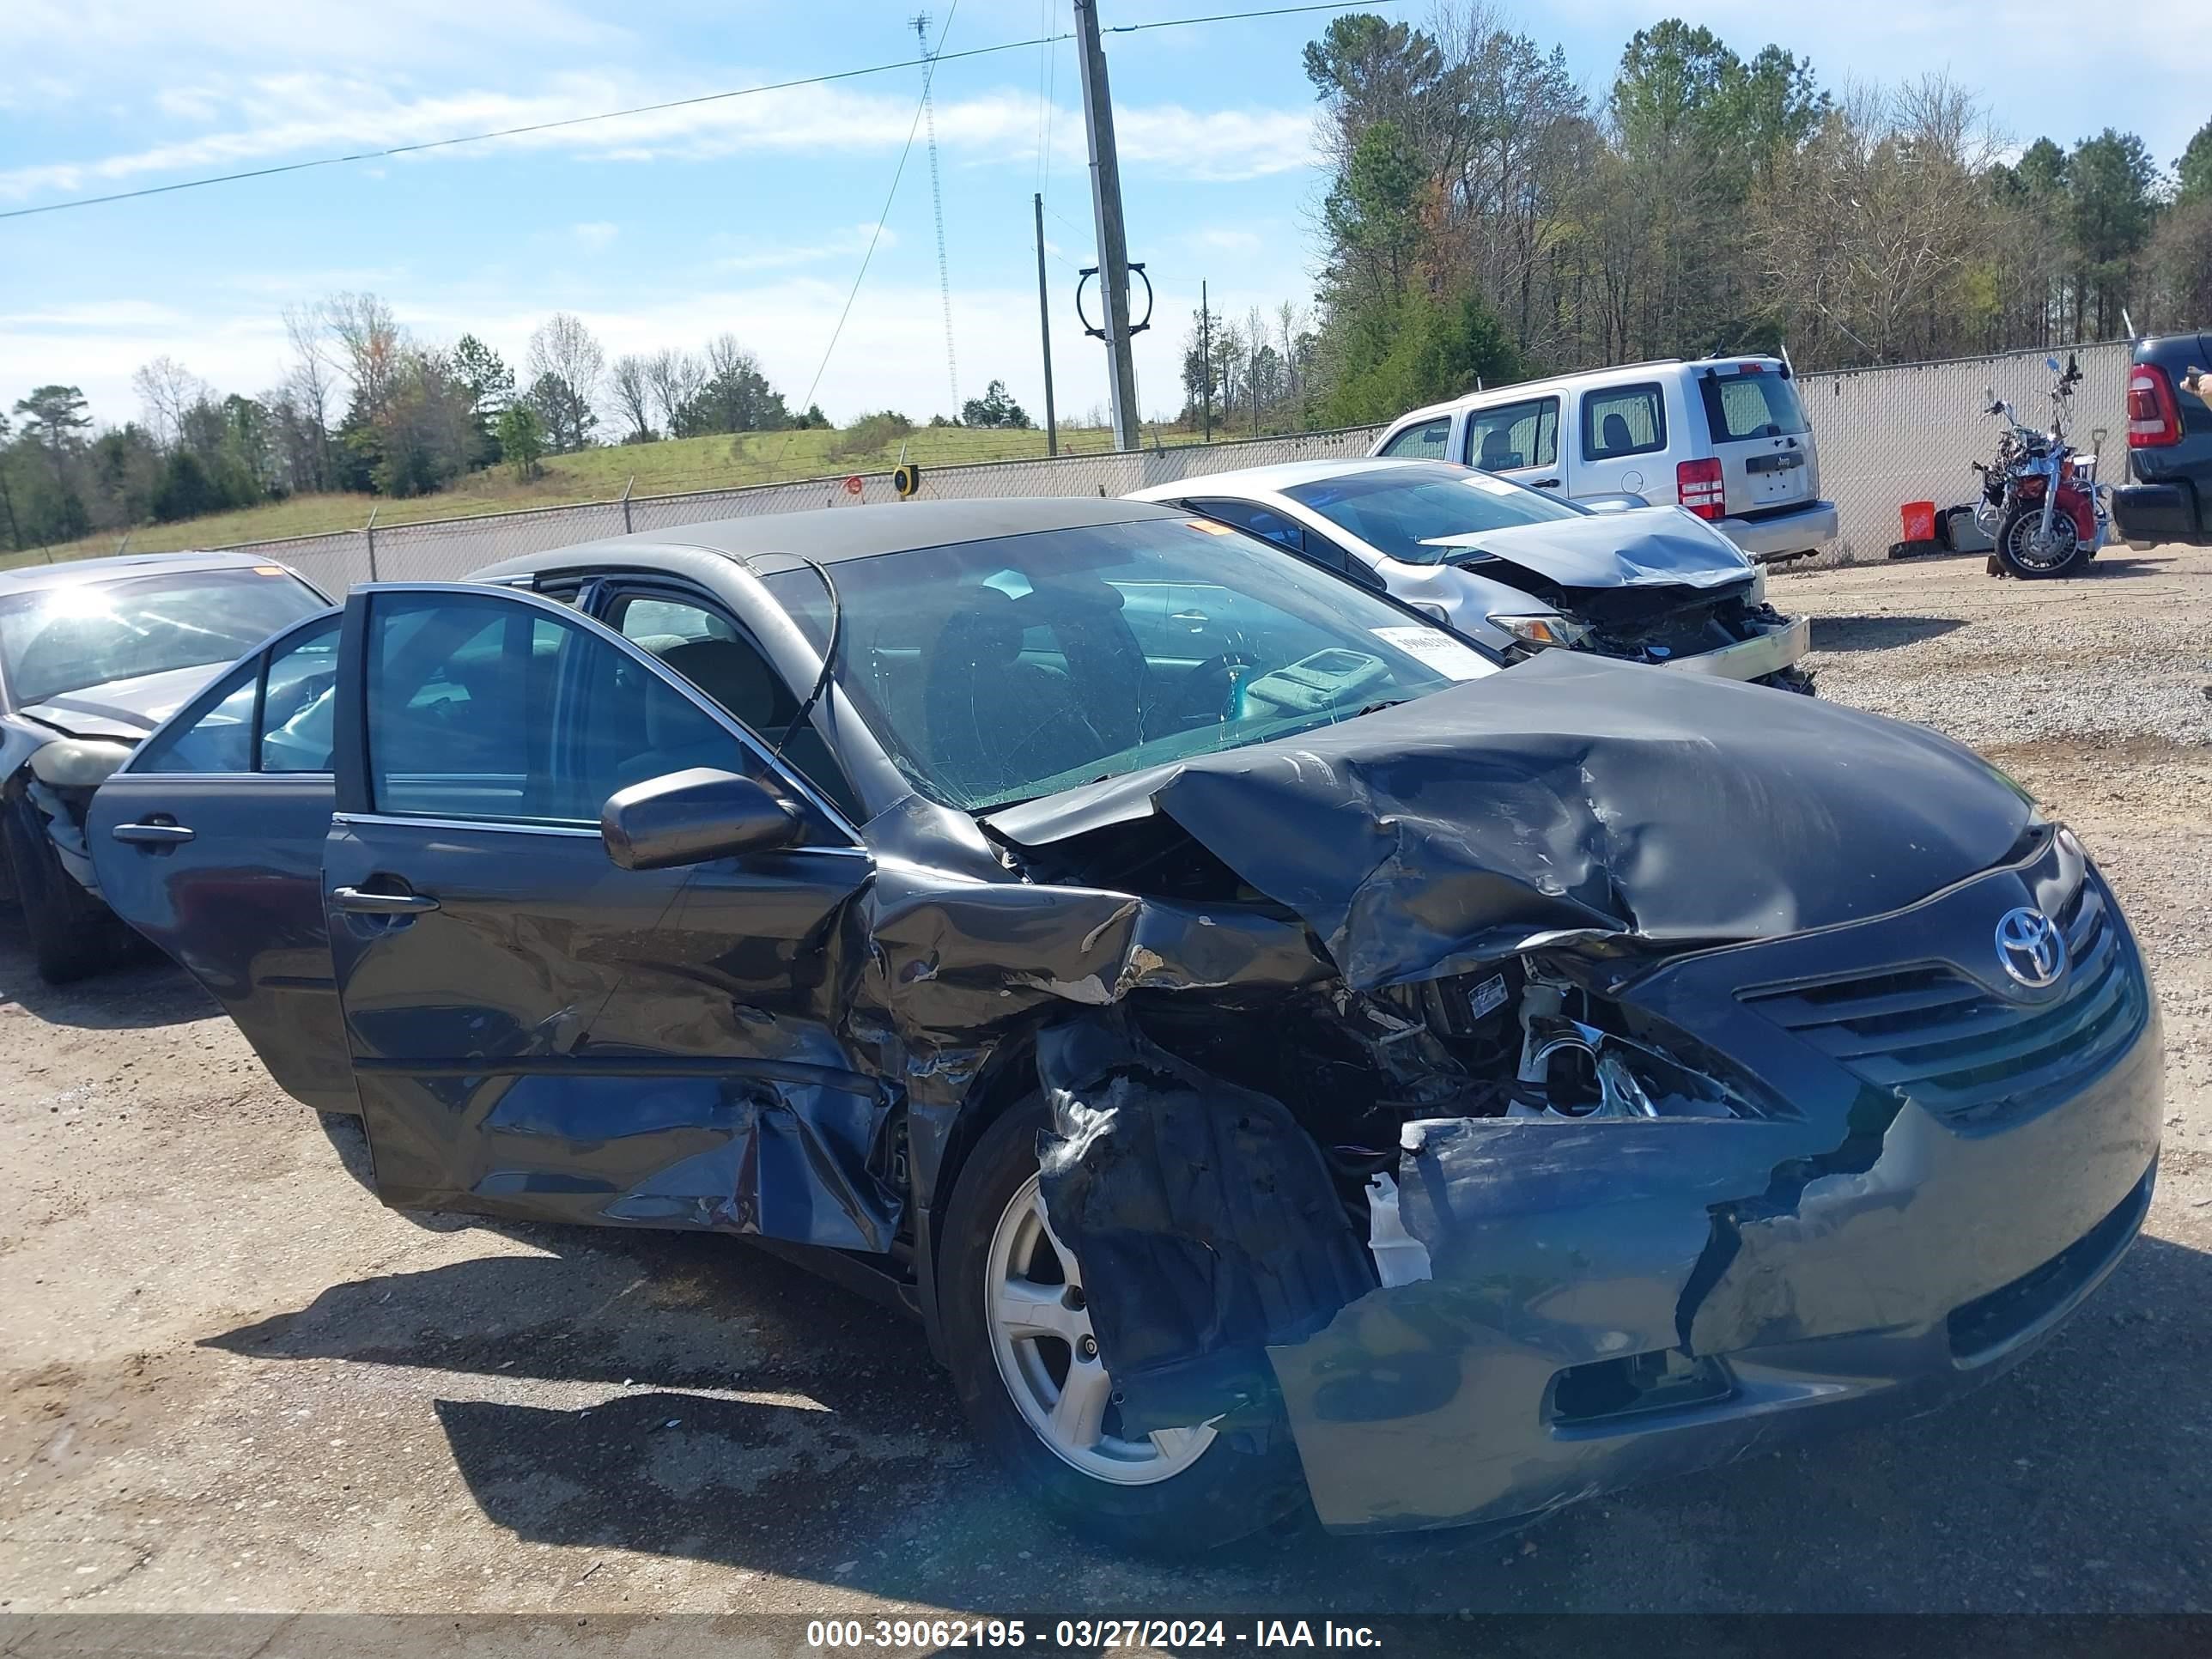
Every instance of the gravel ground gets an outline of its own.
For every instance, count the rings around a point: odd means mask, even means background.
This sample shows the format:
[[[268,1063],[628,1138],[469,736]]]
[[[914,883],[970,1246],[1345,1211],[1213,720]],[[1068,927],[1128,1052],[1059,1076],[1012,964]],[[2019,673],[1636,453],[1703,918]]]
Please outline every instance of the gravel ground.
[[[2201,1610],[2212,1602],[2204,1472],[2212,1445],[2212,555],[2164,550],[2100,559],[2092,578],[2062,585],[1992,581],[1970,560],[1820,573],[1777,580],[1778,602],[1812,615],[1825,694],[1941,727],[1983,748],[2075,824],[2112,874],[2153,958],[2170,1051],[2164,1179],[2142,1242],[2084,1313],[2027,1365],[1939,1415],[1585,1504],[1521,1534],[1338,1541],[1303,1528],[1223,1553],[1156,1565],[1105,1556],[1040,1524],[964,1441],[953,1399],[915,1328],[732,1241],[445,1222],[383,1211],[345,1171],[359,1146],[277,1095],[236,1032],[176,973],[144,965],[63,994],[43,989],[0,929],[0,1190],[7,1340],[0,1358],[0,1607],[10,1610],[707,1611],[875,1614],[910,1608],[1176,1613],[1442,1610]]]

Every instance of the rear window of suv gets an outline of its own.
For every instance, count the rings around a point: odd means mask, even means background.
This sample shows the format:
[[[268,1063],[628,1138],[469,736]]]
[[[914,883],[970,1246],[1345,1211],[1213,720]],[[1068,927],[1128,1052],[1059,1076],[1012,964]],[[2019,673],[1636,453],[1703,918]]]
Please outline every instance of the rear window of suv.
[[[1793,382],[1777,371],[1768,370],[1717,374],[1699,377],[1700,392],[1715,443],[1803,434],[1809,427]]]

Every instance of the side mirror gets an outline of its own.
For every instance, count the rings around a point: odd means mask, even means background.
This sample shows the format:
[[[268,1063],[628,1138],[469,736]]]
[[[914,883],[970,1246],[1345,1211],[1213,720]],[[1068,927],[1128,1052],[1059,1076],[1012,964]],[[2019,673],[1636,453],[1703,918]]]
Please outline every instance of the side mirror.
[[[716,858],[789,846],[798,840],[805,826],[799,814],[750,778],[713,769],[699,768],[672,773],[625,787],[610,797],[602,810],[601,834],[610,860],[623,869],[652,870],[698,864]]]
[[[1992,386],[1984,386],[1985,412],[1993,414],[1998,412],[1999,405]]]
[[[2055,374],[2060,372],[2060,364],[2055,356],[2046,356],[2046,367],[2049,371]]]
[[[1577,504],[1593,513],[1615,513],[1648,507],[1650,504],[1647,497],[1635,492],[1625,491],[1581,498]]]

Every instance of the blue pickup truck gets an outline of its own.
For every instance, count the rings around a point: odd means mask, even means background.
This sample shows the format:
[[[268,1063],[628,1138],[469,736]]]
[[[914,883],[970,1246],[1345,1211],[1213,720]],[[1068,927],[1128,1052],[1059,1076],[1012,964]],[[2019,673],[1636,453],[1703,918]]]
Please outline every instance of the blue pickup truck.
[[[2165,542],[2212,546],[2212,333],[2186,333],[2142,338],[2136,343],[2126,393],[2130,481],[2112,489],[2112,516],[2118,535],[2135,549]]]

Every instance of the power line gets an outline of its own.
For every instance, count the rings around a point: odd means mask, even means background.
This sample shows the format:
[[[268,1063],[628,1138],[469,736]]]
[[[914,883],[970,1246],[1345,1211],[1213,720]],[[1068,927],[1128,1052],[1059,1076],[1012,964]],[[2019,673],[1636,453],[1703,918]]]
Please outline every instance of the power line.
[[[0,222],[359,162],[372,161],[701,106],[775,92],[821,85],[921,66],[1055,45],[1073,36],[1063,32],[922,58],[805,76],[619,109],[270,166],[0,211]],[[1104,32],[1116,34],[1317,12],[1341,12],[1363,9],[1363,0],[1328,0],[1327,3],[1289,5],[1149,21],[1111,27]],[[1396,4],[1402,0],[1364,0],[1364,5]]]
[[[805,398],[801,401],[802,411],[812,408],[820,384],[860,291],[896,198],[896,192],[927,108],[938,56],[922,59],[925,69],[922,94],[900,155],[886,198],[853,284]],[[945,25],[947,32],[957,9],[958,0],[954,0]]]

